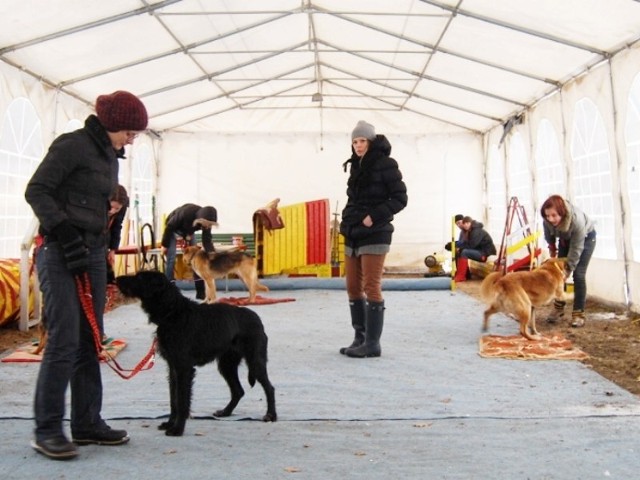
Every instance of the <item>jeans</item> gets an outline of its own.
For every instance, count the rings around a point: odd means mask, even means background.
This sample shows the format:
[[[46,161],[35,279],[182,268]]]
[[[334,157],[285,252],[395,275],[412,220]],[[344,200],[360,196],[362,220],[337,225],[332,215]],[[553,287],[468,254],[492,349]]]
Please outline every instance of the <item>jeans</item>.
[[[100,366],[92,331],[80,304],[74,278],[67,268],[62,249],[58,242],[46,242],[38,250],[36,257],[37,270],[43,295],[44,313],[47,325],[48,339],[38,374],[34,401],[35,435],[38,441],[64,434],[62,424],[65,413],[65,398],[67,387],[71,386],[71,434],[88,433],[106,426],[100,415],[102,404],[102,386]],[[90,248],[88,269],[91,285],[92,301],[98,326],[102,330],[103,316],[106,300],[106,252],[104,247]]]
[[[596,233],[595,230],[585,236],[584,247],[577,265],[573,272],[574,290],[573,311],[584,311],[586,300],[587,291],[586,286],[586,272],[591,258],[596,246]],[[566,257],[570,249],[570,242],[560,242],[558,250],[558,257]]]
[[[174,281],[175,277],[175,266],[177,243],[177,235],[172,235],[167,249],[166,256],[165,275],[170,281]],[[194,271],[193,273],[194,282],[196,286],[197,291],[199,287],[204,293],[204,282]],[[195,235],[190,237],[189,245],[196,245]]]
[[[165,274],[168,279],[172,281],[174,280],[175,272],[175,265],[177,244],[177,240],[178,236],[174,234],[170,239],[169,246],[167,247],[166,258]],[[192,246],[196,245],[195,236],[191,236],[190,240],[187,243]]]
[[[481,251],[473,249],[472,249],[467,248],[463,249],[460,255],[460,258],[466,258],[477,261],[481,262],[485,262],[486,261],[486,257]]]

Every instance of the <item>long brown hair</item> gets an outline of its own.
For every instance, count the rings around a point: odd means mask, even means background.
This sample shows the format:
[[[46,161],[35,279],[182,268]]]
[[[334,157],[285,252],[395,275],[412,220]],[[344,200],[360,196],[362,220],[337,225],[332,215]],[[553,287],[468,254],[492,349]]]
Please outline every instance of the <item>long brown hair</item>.
[[[122,209],[128,207],[129,203],[129,199],[128,194],[124,186],[119,184],[114,191],[111,196],[110,201],[114,201],[119,203],[122,205]]]

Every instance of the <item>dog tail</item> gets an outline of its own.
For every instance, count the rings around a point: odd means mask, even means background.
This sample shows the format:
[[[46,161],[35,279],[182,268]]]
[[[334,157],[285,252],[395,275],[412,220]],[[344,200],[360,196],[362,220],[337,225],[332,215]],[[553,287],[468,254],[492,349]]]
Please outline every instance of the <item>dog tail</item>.
[[[245,359],[248,369],[248,382],[252,388],[255,384],[257,378],[264,378],[266,375],[266,363],[268,359],[268,337],[264,332],[260,334],[260,339],[256,338],[256,342],[252,342],[252,348],[245,352]]]
[[[484,302],[489,304],[492,303],[496,296],[497,292],[495,288],[495,283],[504,276],[502,272],[492,272],[484,279],[480,287],[480,295]]]

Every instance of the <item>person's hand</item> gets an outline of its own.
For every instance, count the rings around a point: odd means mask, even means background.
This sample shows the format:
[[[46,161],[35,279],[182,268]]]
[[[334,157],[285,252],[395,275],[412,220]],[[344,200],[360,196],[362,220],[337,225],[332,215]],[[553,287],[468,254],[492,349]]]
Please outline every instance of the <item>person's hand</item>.
[[[161,248],[161,252],[162,256],[166,256],[168,248],[163,246]]]
[[[371,227],[373,224],[373,222],[370,216],[371,215],[368,215],[363,219],[362,224],[367,227]]]
[[[89,263],[89,250],[86,246],[82,237],[76,228],[72,226],[69,222],[64,221],[54,228],[53,232],[62,247],[67,269],[75,275],[80,275],[88,270]]]
[[[107,262],[111,265],[113,265],[115,260],[115,250],[109,250],[107,254]]]
[[[555,245],[549,245],[548,247],[549,249],[550,257],[554,258],[557,257],[557,249]]]

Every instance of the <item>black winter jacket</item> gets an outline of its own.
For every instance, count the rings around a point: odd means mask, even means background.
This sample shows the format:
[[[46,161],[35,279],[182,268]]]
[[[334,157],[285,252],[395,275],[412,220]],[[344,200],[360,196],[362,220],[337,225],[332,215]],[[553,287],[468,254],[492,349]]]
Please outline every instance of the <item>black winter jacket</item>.
[[[106,246],[107,219],[109,207],[109,197],[118,184],[118,158],[125,150],[115,151],[105,129],[94,114],[86,119],[84,128],[61,135],[54,140],[44,158],[27,184],[25,198],[32,208],[40,223],[40,235],[52,236],[52,230],[66,220],[79,231],[88,247]]]
[[[184,237],[193,235],[198,230],[202,230],[202,244],[206,252],[214,252],[214,247],[212,241],[211,228],[204,228],[200,225],[194,226],[193,224],[196,219],[198,211],[203,207],[191,203],[187,203],[173,210],[167,217],[161,243],[163,247],[168,248],[170,243],[171,237],[175,234]]]
[[[495,255],[497,251],[491,236],[483,227],[484,227],[483,223],[474,220],[472,221],[470,230],[463,235],[464,239],[459,247],[462,249],[471,249],[480,251],[485,256]]]
[[[351,164],[349,178],[347,184],[347,203],[342,212],[340,231],[345,238],[345,244],[353,249],[367,245],[391,244],[394,228],[391,223],[395,215],[406,207],[408,201],[407,190],[397,163],[390,155],[392,146],[384,135],[377,135],[376,139],[372,141],[367,151],[361,160],[352,148],[352,157],[343,165],[346,172],[347,165]],[[369,214],[374,224],[370,227],[363,226],[362,221]]]
[[[123,206],[120,211],[113,216],[109,221],[108,236],[107,245],[109,250],[116,250],[120,247],[122,227],[128,207]]]

